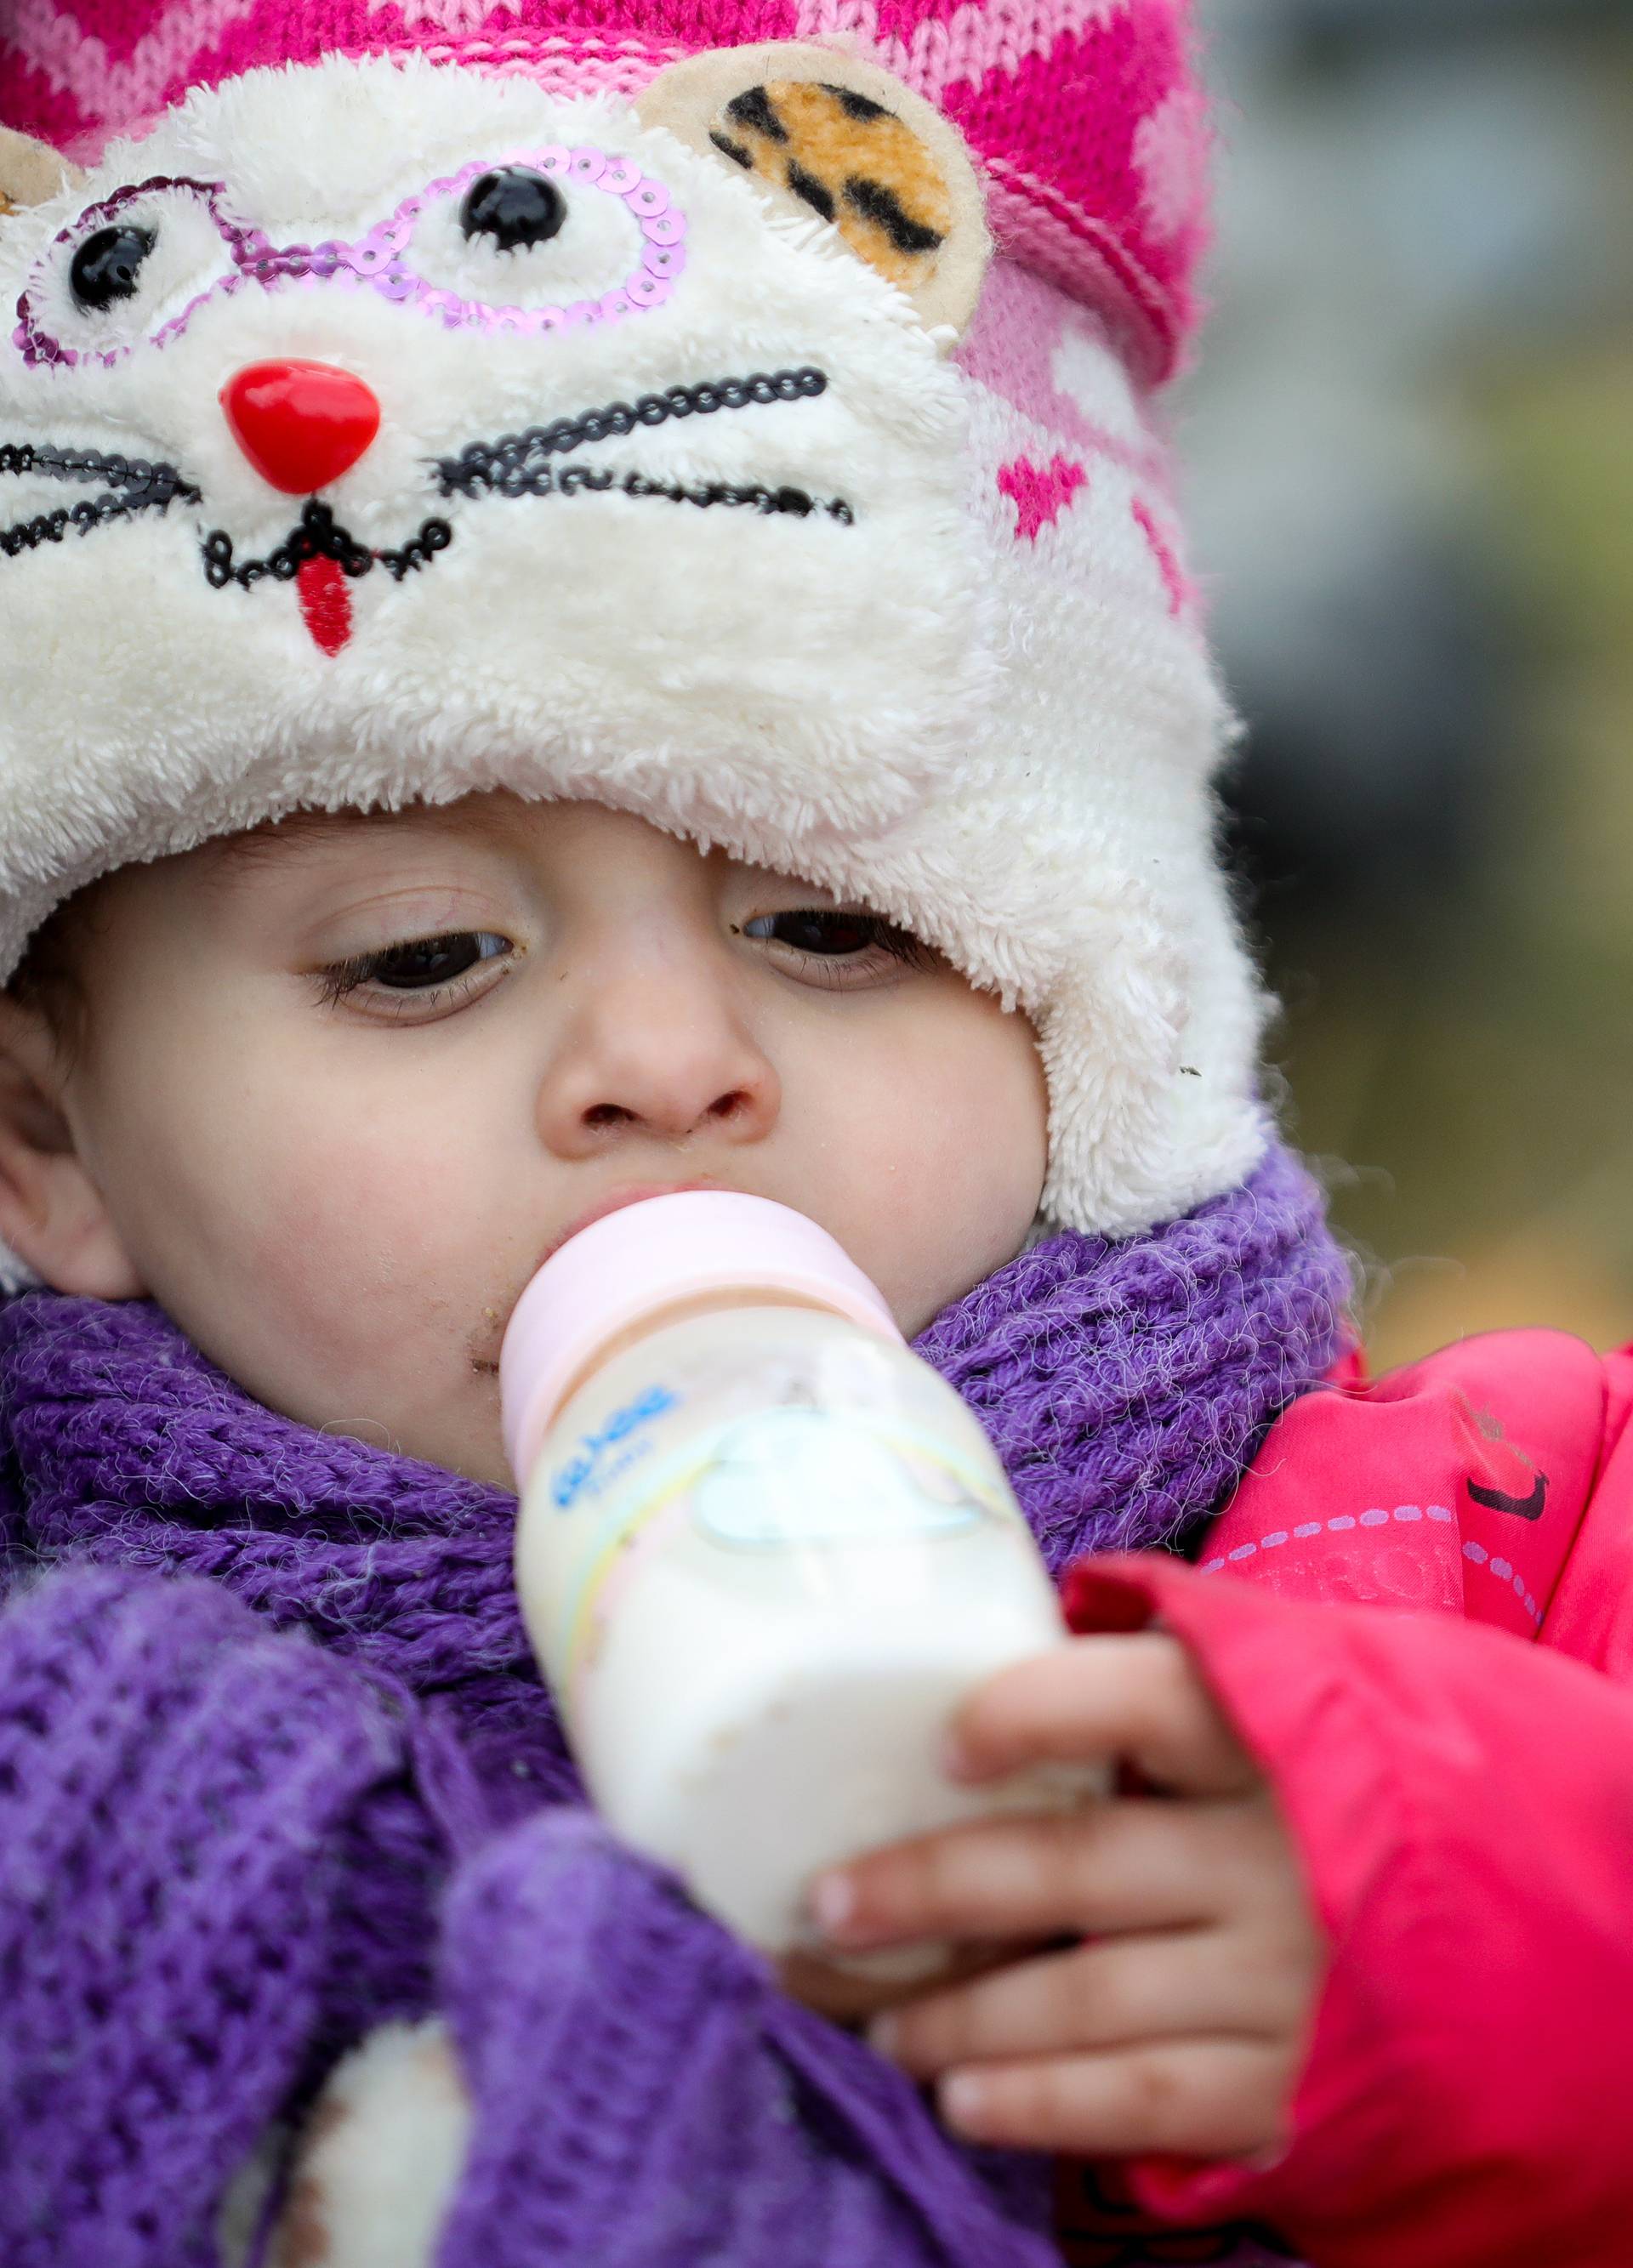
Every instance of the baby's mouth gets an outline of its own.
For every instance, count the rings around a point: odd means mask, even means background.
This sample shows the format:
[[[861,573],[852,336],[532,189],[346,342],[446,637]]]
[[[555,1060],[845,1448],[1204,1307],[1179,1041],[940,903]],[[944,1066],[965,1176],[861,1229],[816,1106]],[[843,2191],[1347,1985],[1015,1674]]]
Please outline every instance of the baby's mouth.
[[[500,1351],[512,1313],[539,1270],[579,1233],[613,1213],[654,1198],[735,1187],[731,1182],[712,1175],[690,1178],[650,1179],[621,1182],[568,1219],[540,1248],[538,1258],[498,1305],[484,1306],[481,1322],[469,1334],[465,1346],[471,1371],[482,1379],[499,1376]]]

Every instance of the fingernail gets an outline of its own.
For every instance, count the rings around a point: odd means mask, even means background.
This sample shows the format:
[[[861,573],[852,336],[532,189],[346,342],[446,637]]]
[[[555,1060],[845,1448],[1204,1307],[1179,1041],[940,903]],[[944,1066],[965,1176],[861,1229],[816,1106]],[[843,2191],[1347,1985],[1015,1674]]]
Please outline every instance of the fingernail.
[[[868,2026],[867,2034],[870,2045],[881,2056],[888,2059],[895,2059],[899,2036],[899,2026],[894,2014],[887,2012],[876,2016]]]
[[[941,1764],[944,1777],[955,1782],[965,1781],[973,1776],[971,1759],[958,1734],[950,1728],[943,1735],[941,1746]]]
[[[811,1888],[809,1903],[811,1914],[823,1934],[832,1937],[843,1933],[855,1914],[857,1904],[856,1891],[849,1876],[838,1871],[819,1876]]]
[[[938,2099],[942,2118],[948,2124],[970,2128],[979,2127],[986,2097],[985,2081],[978,2073],[960,2072],[946,2075],[939,2084]]]

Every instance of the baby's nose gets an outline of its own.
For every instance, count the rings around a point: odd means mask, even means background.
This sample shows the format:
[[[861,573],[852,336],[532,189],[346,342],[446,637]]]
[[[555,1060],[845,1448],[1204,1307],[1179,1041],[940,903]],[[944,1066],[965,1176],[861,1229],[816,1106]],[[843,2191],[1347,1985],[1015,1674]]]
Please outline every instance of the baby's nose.
[[[271,359],[241,368],[222,389],[219,397],[231,430],[250,465],[272,486],[286,494],[311,495],[341,476],[358,460],[373,441],[381,422],[381,404],[364,380],[339,367],[310,361]]]

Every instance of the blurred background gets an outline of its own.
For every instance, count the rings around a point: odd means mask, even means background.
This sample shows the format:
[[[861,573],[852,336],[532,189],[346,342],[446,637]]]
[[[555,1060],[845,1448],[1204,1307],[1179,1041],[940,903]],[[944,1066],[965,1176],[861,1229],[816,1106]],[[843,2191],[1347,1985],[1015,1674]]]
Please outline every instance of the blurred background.
[[[1369,1339],[1385,1363],[1489,1325],[1546,1321],[1607,1345],[1633,1337],[1633,0],[1202,0],[1223,132],[1214,317],[1201,365],[1182,391],[1176,422],[1199,563],[1248,740],[1230,793],[1235,852],[1260,953],[1285,1010],[1271,1041],[1295,1138],[1324,1165],[1340,1226],[1369,1262]]]

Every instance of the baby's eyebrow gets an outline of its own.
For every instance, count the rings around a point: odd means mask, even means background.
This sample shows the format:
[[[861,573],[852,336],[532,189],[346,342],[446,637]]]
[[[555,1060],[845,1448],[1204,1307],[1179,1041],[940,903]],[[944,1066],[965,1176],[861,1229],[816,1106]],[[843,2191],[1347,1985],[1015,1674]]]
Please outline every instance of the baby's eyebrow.
[[[356,836],[395,831],[429,822],[445,828],[459,824],[450,811],[416,806],[395,811],[299,809],[280,820],[213,841],[203,848],[208,862],[225,878],[290,854],[322,846],[340,836]]]

